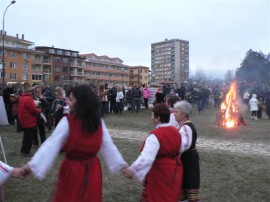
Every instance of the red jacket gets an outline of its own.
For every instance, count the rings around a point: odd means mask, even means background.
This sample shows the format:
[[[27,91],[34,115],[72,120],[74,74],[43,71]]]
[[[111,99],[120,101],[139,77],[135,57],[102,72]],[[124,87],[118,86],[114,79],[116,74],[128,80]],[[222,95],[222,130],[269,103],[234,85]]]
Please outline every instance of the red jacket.
[[[33,99],[30,94],[25,93],[24,92],[20,98],[18,106],[18,114],[19,118],[22,128],[29,128],[36,127],[37,125],[37,116],[41,111],[41,109],[38,109],[35,104]]]

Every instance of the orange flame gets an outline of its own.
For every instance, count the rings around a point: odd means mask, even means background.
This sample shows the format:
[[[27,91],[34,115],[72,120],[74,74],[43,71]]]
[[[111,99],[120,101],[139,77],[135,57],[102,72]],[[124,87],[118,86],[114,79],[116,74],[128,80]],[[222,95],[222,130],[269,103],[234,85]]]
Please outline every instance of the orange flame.
[[[230,88],[227,94],[226,95],[225,99],[221,104],[221,109],[220,107],[222,117],[221,118],[221,124],[229,128],[231,128],[238,124],[239,116],[239,106],[237,98],[237,88],[236,81],[233,81],[230,86]]]

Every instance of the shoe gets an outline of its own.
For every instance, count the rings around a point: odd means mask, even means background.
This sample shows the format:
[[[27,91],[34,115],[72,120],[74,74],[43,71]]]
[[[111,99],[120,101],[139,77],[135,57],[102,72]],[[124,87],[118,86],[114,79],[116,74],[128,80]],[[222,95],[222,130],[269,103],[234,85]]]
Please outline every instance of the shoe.
[[[22,156],[25,157],[31,157],[34,156],[29,153],[27,153],[21,152]]]

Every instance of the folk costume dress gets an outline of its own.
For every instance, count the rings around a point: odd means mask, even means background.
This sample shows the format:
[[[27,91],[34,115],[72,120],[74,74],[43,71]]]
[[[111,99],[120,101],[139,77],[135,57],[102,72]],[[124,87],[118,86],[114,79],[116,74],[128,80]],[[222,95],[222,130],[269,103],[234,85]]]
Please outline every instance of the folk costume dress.
[[[192,122],[188,119],[186,119],[179,123],[177,127],[180,133],[182,139],[182,143],[180,152],[184,170],[183,179],[183,190],[187,190],[194,191],[194,194],[190,193],[190,195],[194,195],[194,199],[199,196],[198,195],[198,191],[200,187],[200,172],[199,159],[199,155],[196,149],[197,133],[197,132]]]
[[[144,189],[142,193],[142,202],[177,202],[180,192],[182,181],[182,177],[183,173],[181,161],[179,156],[179,152],[181,143],[181,138],[179,137],[179,133],[177,129],[169,124],[159,124],[155,130],[151,131],[141,148],[141,153],[137,160],[130,166],[131,170],[138,179],[139,181],[143,181]]]
[[[61,119],[61,120],[50,137],[44,142],[28,164],[35,176],[40,179],[43,179],[52,166],[62,147],[66,155],[62,163],[59,171],[58,178],[52,199],[52,201],[59,202],[102,202],[102,176],[100,163],[97,154],[100,151],[111,173],[115,173],[126,165],[126,163],[113,143],[108,131],[103,120],[102,120],[98,130],[91,134],[82,129],[82,122],[73,114],[71,114]]]

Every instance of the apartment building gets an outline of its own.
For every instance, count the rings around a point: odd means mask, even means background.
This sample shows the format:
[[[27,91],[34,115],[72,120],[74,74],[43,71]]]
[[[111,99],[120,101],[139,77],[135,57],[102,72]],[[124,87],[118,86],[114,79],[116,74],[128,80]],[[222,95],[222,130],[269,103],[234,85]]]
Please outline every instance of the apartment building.
[[[162,84],[176,84],[179,86],[181,82],[183,82],[189,78],[189,41],[177,39],[170,39],[172,40],[165,39],[165,41],[153,43],[151,45],[151,67],[152,81]]]
[[[43,78],[44,82],[52,83],[56,84],[60,83],[62,84],[81,83],[85,81],[84,71],[85,67],[84,62],[84,58],[80,57],[78,53],[80,53],[78,51],[68,50],[59,48],[43,46],[38,46],[34,48],[38,51],[43,52]]]
[[[106,56],[97,56],[97,55],[93,53],[88,53],[90,54],[80,54],[81,57],[85,58],[84,63],[85,61],[85,79],[89,81],[98,85],[107,83],[110,86],[116,85],[125,87],[129,85],[129,66],[125,65],[124,65],[122,60],[116,57],[117,58],[111,58],[105,55]]]
[[[4,44],[5,78],[5,82],[21,83],[24,82],[34,82],[41,81],[43,72],[42,71],[42,63],[43,53],[30,48],[35,44],[32,42],[24,39],[24,34],[22,34],[21,39],[17,33],[16,37],[7,35],[0,30],[0,38],[2,39],[4,34]],[[2,55],[3,40],[0,40],[0,47],[1,49],[0,54],[1,59]],[[0,76],[2,80],[3,75],[3,71],[1,68],[1,72]]]
[[[149,82],[149,68],[144,66],[130,66],[129,73],[130,82],[130,86],[138,85],[142,86],[143,85],[148,86]]]

